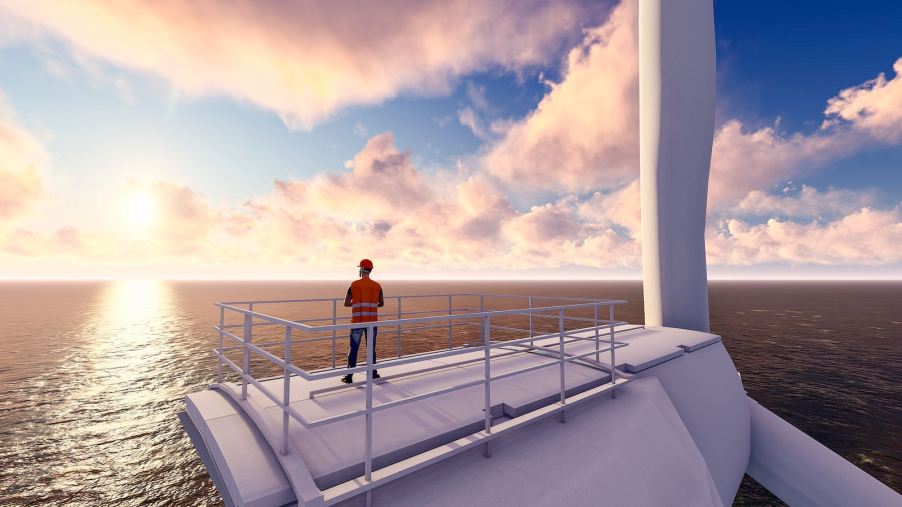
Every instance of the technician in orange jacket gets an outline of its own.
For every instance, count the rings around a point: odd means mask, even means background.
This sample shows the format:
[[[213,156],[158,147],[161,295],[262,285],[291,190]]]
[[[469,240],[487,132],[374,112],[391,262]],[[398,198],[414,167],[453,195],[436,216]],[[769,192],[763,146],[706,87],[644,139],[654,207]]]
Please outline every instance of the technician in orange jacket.
[[[352,323],[365,323],[378,321],[378,313],[377,308],[384,306],[383,292],[380,284],[370,279],[370,274],[373,268],[373,262],[368,259],[362,259],[358,265],[360,278],[351,284],[346,295],[344,306],[352,308]],[[357,357],[362,335],[366,337],[367,327],[350,329],[350,349],[348,357],[348,368],[354,368],[357,364]],[[377,328],[373,326],[373,363],[376,363],[375,352]],[[348,374],[340,379],[345,383],[352,383],[352,375]],[[373,378],[380,378],[377,370],[373,370]]]

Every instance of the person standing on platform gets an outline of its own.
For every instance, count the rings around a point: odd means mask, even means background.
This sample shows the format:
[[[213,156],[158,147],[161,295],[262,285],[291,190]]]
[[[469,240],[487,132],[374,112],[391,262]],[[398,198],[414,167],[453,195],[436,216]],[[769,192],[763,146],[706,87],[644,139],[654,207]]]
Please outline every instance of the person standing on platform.
[[[366,323],[378,321],[378,308],[384,306],[383,292],[381,285],[370,278],[370,274],[374,266],[372,261],[368,259],[362,259],[358,265],[360,278],[351,284],[346,295],[344,306],[352,308],[351,323]],[[373,337],[367,337],[367,327],[351,328],[350,335],[350,349],[348,357],[348,368],[354,368],[357,364],[357,356],[362,337],[373,340],[373,364],[376,360],[375,354],[377,327],[372,327]],[[340,380],[345,383],[352,383],[352,374],[348,374]],[[373,379],[381,378],[377,370],[373,370]]]

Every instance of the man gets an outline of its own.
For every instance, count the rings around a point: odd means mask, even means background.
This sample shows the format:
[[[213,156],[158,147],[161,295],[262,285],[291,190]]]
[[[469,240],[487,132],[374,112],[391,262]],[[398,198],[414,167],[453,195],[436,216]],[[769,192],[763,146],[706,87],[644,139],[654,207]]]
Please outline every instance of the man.
[[[344,306],[352,308],[352,323],[365,323],[378,321],[378,313],[377,308],[384,306],[383,292],[380,284],[370,279],[370,274],[373,269],[373,262],[368,259],[362,259],[358,265],[360,278],[351,284],[346,295]],[[367,335],[367,327],[350,329],[350,349],[348,357],[348,368],[356,368],[358,351],[362,337]],[[373,336],[365,338],[373,340],[373,363],[376,363],[375,352],[377,328],[373,326]],[[348,374],[340,380],[345,383],[352,383],[352,374]],[[373,369],[373,379],[381,378],[377,371]]]

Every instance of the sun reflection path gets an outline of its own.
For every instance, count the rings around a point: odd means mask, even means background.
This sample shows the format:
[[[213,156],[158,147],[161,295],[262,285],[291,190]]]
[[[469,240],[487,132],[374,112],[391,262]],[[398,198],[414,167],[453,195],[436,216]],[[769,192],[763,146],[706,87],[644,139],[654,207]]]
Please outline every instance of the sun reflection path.
[[[172,475],[159,472],[168,468],[167,457],[159,450],[173,447],[179,437],[179,429],[173,417],[173,403],[178,403],[183,393],[178,375],[179,358],[173,342],[180,316],[173,302],[172,290],[167,282],[136,280],[112,282],[103,290],[96,313],[86,318],[81,332],[88,335],[87,346],[73,374],[73,382],[61,407],[62,419],[79,423],[54,425],[55,438],[69,458],[63,461],[69,465],[56,472],[56,486],[66,490],[90,490],[95,501],[118,500],[146,497],[153,489],[167,486],[153,482]],[[97,484],[84,484],[86,476]],[[67,476],[80,483],[66,483]],[[136,476],[145,476],[144,480],[135,480]]]

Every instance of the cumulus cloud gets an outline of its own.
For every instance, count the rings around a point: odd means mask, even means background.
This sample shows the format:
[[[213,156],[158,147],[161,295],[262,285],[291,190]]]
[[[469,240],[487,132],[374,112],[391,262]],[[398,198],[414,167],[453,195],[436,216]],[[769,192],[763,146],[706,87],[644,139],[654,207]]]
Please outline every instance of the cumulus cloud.
[[[843,133],[817,133],[810,135],[796,134],[786,137],[780,132],[778,126],[766,127],[747,132],[739,120],[731,120],[724,123],[714,136],[708,198],[710,208],[716,209],[732,206],[750,191],[764,189],[800,175],[806,169],[810,170],[836,157],[845,155],[855,147],[855,140]]]
[[[630,236],[638,239],[641,231],[640,212],[640,197],[639,180],[635,179],[631,182],[610,192],[596,192],[580,204],[580,212],[584,217],[600,224],[610,224],[626,228]]]
[[[363,256],[379,258],[381,267],[432,268],[638,267],[640,258],[636,0],[624,0],[599,27],[585,30],[583,40],[566,55],[560,82],[552,83],[534,111],[523,119],[490,121],[492,106],[478,86],[467,86],[468,103],[458,111],[458,120],[489,141],[472,166],[428,172],[416,167],[411,154],[398,149],[390,131],[373,136],[345,167],[306,179],[276,179],[272,190],[233,207],[214,207],[200,192],[171,181],[146,185],[160,208],[160,221],[143,238],[67,227],[44,233],[18,228],[7,236],[3,249],[18,256],[74,252],[86,259],[202,259],[205,264],[306,267],[310,270],[349,265]],[[337,16],[342,7],[299,4],[272,13],[243,4],[171,3],[96,3],[73,18],[66,4],[45,12],[41,3],[5,2],[12,11],[68,39],[77,50],[166,78],[180,93],[231,95],[280,113],[289,125],[307,127],[350,104],[375,103],[404,92],[439,93],[448,90],[458,76],[493,66],[516,70],[545,60],[565,35],[581,8],[577,3],[534,2],[527,6],[498,2],[420,2],[404,7],[363,4],[351,15]],[[900,139],[900,59],[892,80],[883,75],[838,93],[826,106],[823,127],[812,133],[785,133],[778,124],[752,129],[735,119],[724,122],[714,135],[709,200],[710,220],[707,238],[709,263],[724,265],[775,263],[834,265],[899,263],[902,222],[901,208],[877,209],[876,192],[809,187],[773,193],[773,187],[873,143],[897,143]],[[7,203],[5,173],[26,184],[9,195],[28,196],[27,188],[41,188],[27,176],[33,155],[0,158],[27,162],[0,168],[0,203]],[[0,125],[0,146],[29,146],[28,137]],[[35,199],[0,206],[17,214]],[[87,26],[108,26],[109,31],[87,30]],[[384,33],[390,12],[392,30]],[[362,124],[355,134],[367,136]]]
[[[757,190],[751,192],[738,203],[732,211],[741,216],[780,216],[806,218],[814,218],[849,213],[867,206],[874,205],[878,199],[874,190],[857,191],[832,188],[822,192],[811,186],[802,185],[800,190],[796,193],[789,187],[785,188],[783,195],[775,195]]]
[[[894,63],[895,78],[887,80],[883,72],[876,78],[857,86],[842,90],[837,96],[829,100],[825,113],[826,117],[823,128],[845,123],[851,124],[854,129],[865,132],[874,138],[887,143],[896,143],[902,141],[902,57]]]
[[[769,263],[811,264],[832,265],[845,264],[876,265],[902,262],[902,214],[898,207],[889,210],[876,210],[864,208],[834,221],[824,223],[818,222],[802,223],[788,220],[772,219],[763,224],[752,224],[736,219],[721,221],[706,235],[708,263],[728,265],[749,265]]]
[[[145,229],[112,231],[66,229],[45,233],[21,229],[8,236],[3,248],[7,254],[68,258],[67,251],[87,262],[115,262],[133,258],[145,263],[172,260],[204,260],[204,264],[289,265],[318,269],[349,265],[364,255],[380,259],[380,265],[405,269],[481,269],[502,266],[508,269],[580,265],[598,267],[636,266],[639,242],[608,224],[599,224],[583,211],[580,199],[573,195],[519,212],[495,182],[485,175],[462,172],[436,179],[413,165],[408,154],[398,150],[389,132],[373,136],[349,164],[348,171],[322,174],[306,180],[275,181],[273,191],[231,208],[214,208],[196,190],[170,182],[130,183],[130,189],[151,194],[158,214],[154,225]],[[451,181],[450,186],[437,184],[436,180]]]
[[[627,0],[617,6],[603,25],[586,31],[584,40],[567,55],[561,83],[548,83],[549,90],[534,112],[508,129],[503,139],[488,150],[483,162],[488,171],[510,184],[523,188],[566,192],[581,191],[625,183],[633,179],[638,166],[638,93],[637,30],[637,1]]]
[[[401,152],[395,147],[393,133],[387,132],[372,137],[347,165],[351,171],[347,173],[323,173],[309,181],[276,181],[277,189],[285,198],[321,215],[343,221],[363,223],[393,220],[418,208],[433,198],[432,191],[422,173],[416,170],[411,163],[409,153]]]
[[[41,27],[71,43],[76,51],[139,71],[151,73],[167,80],[179,93],[190,95],[227,95],[277,112],[290,127],[308,128],[347,105],[378,103],[404,92],[431,94],[449,93],[458,76],[495,67],[511,71],[546,62],[571,36],[580,21],[592,17],[591,6],[581,1],[505,0],[483,1],[456,0],[359,2],[282,2],[262,7],[254,2],[200,0],[191,2],[138,0],[129,2],[94,0],[79,3],[25,0],[3,0],[2,5],[18,19]]]
[[[14,121],[11,109],[7,105],[4,97],[0,94],[0,224],[6,225],[13,219],[19,217],[42,197],[43,181],[38,167],[48,159],[41,143],[32,135]]]
[[[490,144],[481,160],[485,168],[514,191],[529,196],[539,192],[559,196],[575,193],[597,192],[593,205],[603,205],[603,197],[618,189],[627,188],[638,175],[638,80],[636,30],[636,1],[626,0],[619,4],[601,26],[587,30],[583,41],[568,54],[560,83],[549,83],[549,91],[530,115],[509,125],[501,139]],[[830,161],[850,155],[868,145],[894,143],[902,139],[902,81],[899,75],[901,59],[895,63],[896,75],[891,80],[882,74],[876,78],[842,91],[826,105],[823,127],[810,134],[782,132],[778,120],[771,126],[749,128],[736,118],[726,121],[715,131],[709,189],[709,208],[717,213],[732,208],[752,191],[762,192],[786,180],[812,173]],[[635,224],[632,201],[620,200],[626,211],[613,210],[622,225]],[[463,110],[461,120],[477,132],[484,132],[473,111]]]
[[[891,144],[902,141],[902,78],[898,75],[902,68],[902,58],[894,64],[896,76],[888,81],[883,74],[860,85],[840,91],[838,95],[828,101],[823,124],[819,130],[811,134],[783,134],[778,124],[748,131],[739,120],[729,120],[723,124],[714,136],[709,194],[709,208],[717,209],[732,206],[750,192],[766,189],[775,184],[814,171],[829,161],[850,155],[866,146],[876,143]]]

